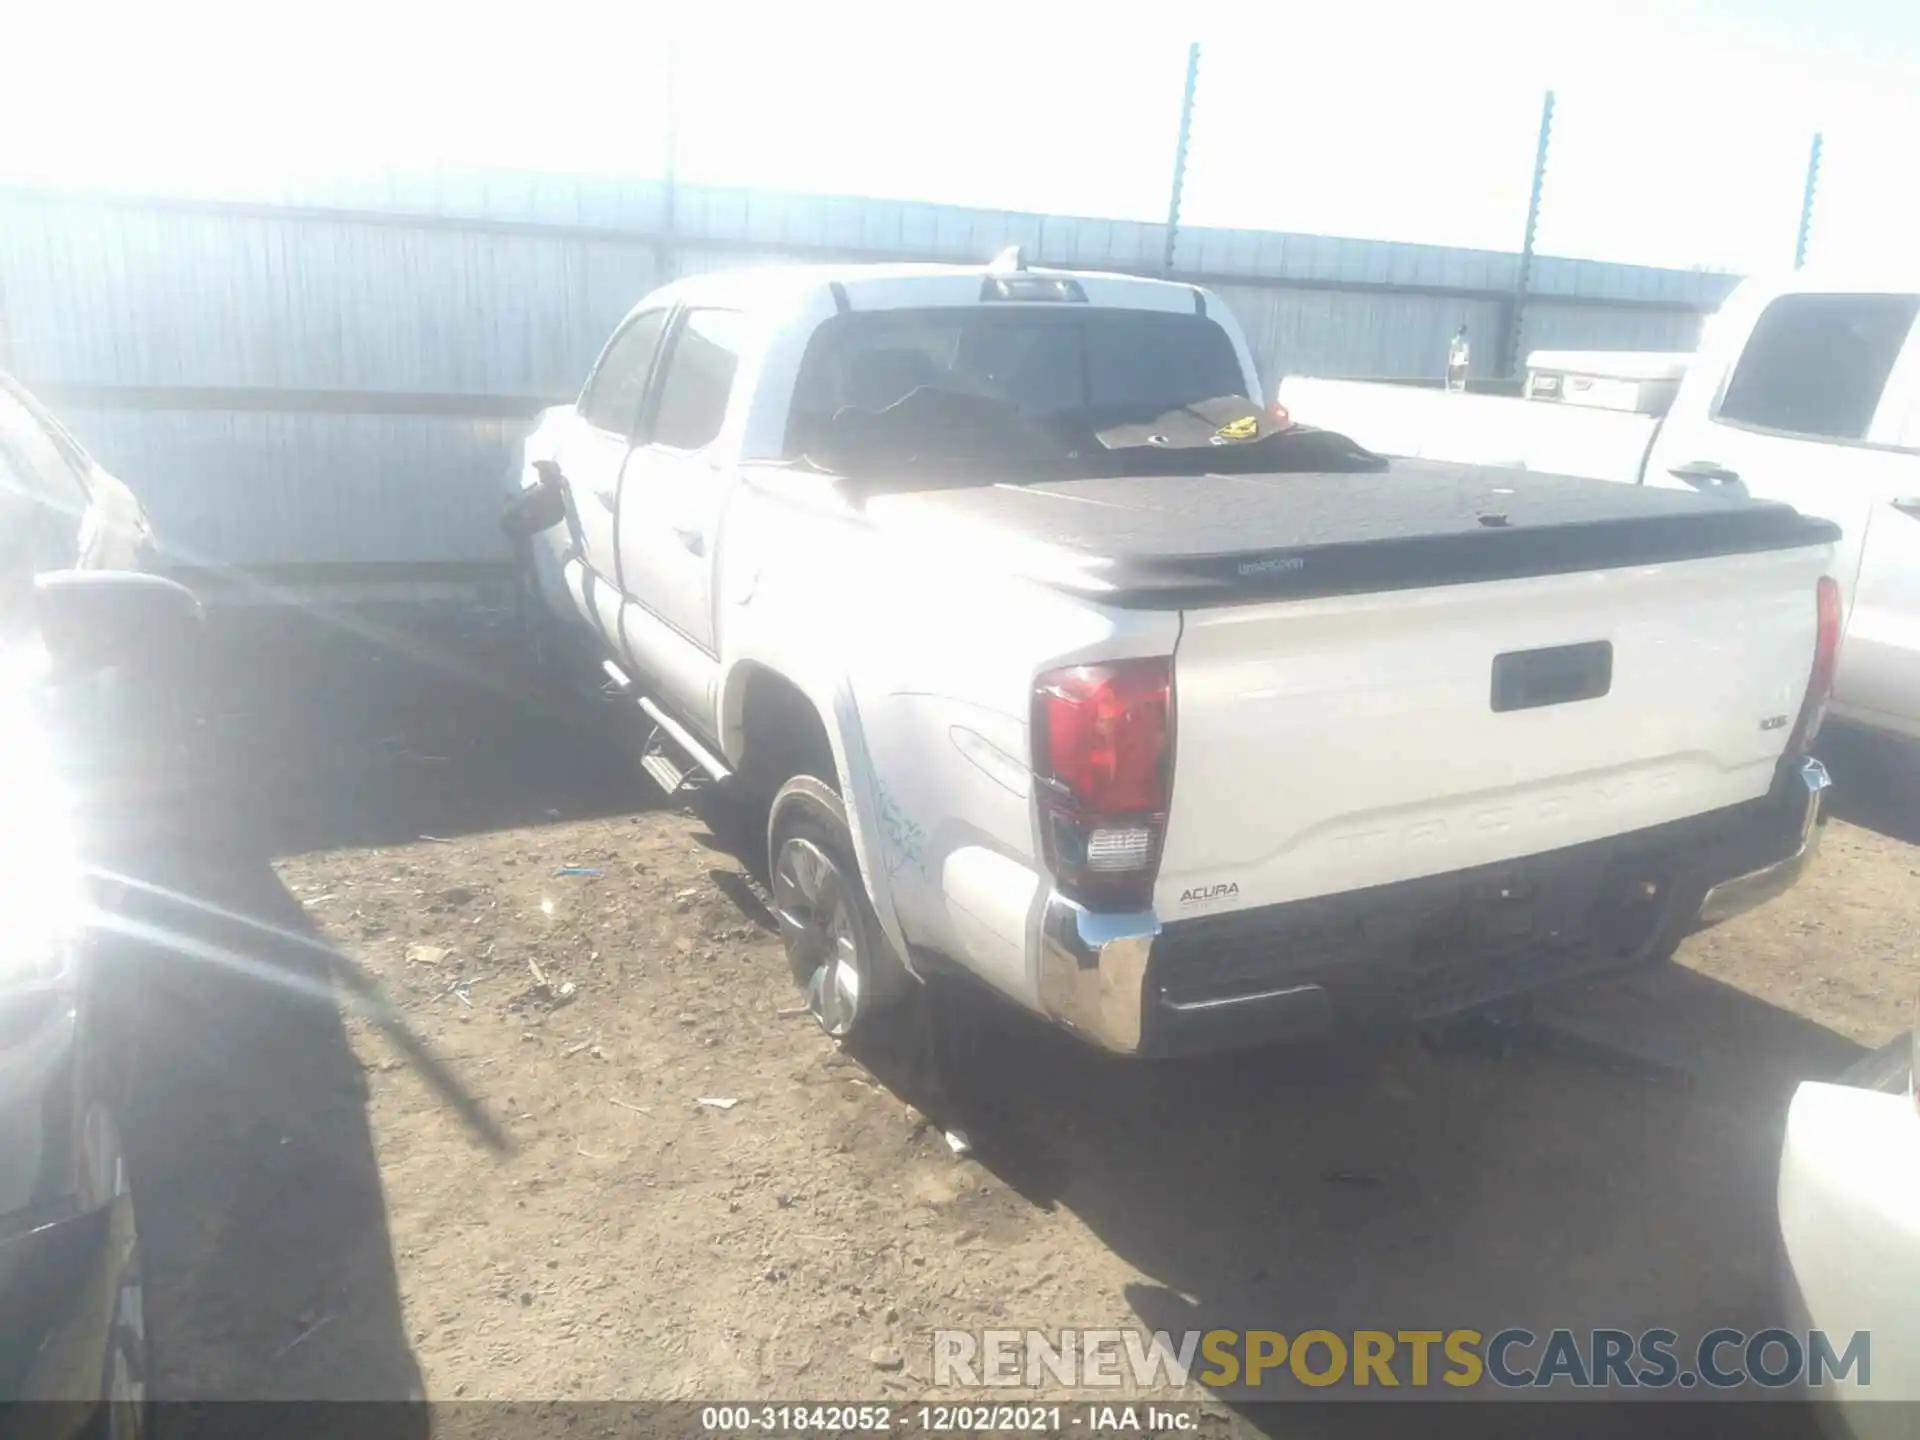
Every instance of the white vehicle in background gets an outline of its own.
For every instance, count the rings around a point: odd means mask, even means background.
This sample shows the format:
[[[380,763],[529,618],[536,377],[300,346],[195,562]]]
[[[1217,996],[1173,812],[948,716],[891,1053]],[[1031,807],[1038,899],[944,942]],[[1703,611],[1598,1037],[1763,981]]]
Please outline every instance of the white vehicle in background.
[[[1794,882],[1814,849],[1826,774],[1806,750],[1824,708],[1840,635],[1830,525],[1777,506],[1505,470],[1388,462],[1338,435],[1279,424],[1266,412],[1245,338],[1216,296],[1182,283],[1026,268],[1012,255],[991,266],[795,267],[688,277],[642,300],[609,340],[577,403],[542,417],[506,516],[552,609],[652,732],[644,767],[670,791],[702,774],[749,815],[790,959],[827,1029],[851,1034],[918,978],[959,971],[1113,1051],[1153,1054],[1282,1038],[1344,1018],[1425,1018],[1666,956],[1693,927],[1757,904]]]
[[[1915,1081],[1920,1035],[1917,1031],[1874,1053],[1835,1083],[1800,1084],[1788,1114],[1778,1186],[1784,1298],[1795,1331],[1824,1330],[1837,1353],[1859,1332],[1867,1334],[1866,1369],[1853,1367],[1807,1396],[1823,1403],[1821,1417],[1829,1433],[1855,1440],[1909,1440],[1920,1433],[1920,1101]]]
[[[1276,395],[1281,406],[1298,421],[1352,435],[1371,449],[1390,455],[1464,463],[1495,465],[1636,484],[1691,354],[1541,351],[1527,355],[1522,397],[1479,390],[1460,392],[1429,385],[1288,376]]]
[[[1472,463],[1498,459],[1532,468],[1731,496],[1777,500],[1839,524],[1843,536],[1836,570],[1846,607],[1845,644],[1832,705],[1835,717],[1873,731],[1920,741],[1920,327],[1920,286],[1909,280],[1887,286],[1802,272],[1787,278],[1744,281],[1711,320],[1665,414],[1596,408],[1563,389],[1558,403],[1289,376],[1279,389],[1279,401],[1297,421],[1340,429],[1371,449]],[[1642,382],[1659,379],[1658,357],[1620,357]],[[1630,376],[1593,358],[1588,377],[1620,383]]]

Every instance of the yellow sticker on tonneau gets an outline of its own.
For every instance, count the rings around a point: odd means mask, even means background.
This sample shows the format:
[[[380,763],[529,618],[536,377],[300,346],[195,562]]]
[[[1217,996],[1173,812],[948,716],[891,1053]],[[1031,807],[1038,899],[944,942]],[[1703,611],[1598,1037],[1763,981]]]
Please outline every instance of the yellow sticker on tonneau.
[[[1259,432],[1259,418],[1255,416],[1246,416],[1227,423],[1215,432],[1215,439],[1230,441],[1250,440],[1256,438]]]

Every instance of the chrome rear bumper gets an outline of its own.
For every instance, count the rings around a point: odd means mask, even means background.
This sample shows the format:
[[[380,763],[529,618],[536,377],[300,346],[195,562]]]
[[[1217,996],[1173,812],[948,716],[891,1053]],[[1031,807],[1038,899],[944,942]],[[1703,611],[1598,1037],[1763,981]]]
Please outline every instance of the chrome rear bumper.
[[[1802,762],[1796,777],[1804,807],[1799,824],[1799,842],[1792,855],[1715,885],[1706,892],[1697,921],[1702,926],[1713,925],[1765,903],[1793,887],[1811,863],[1818,850],[1822,809],[1825,795],[1833,782],[1821,761],[1810,758]]]
[[[1148,958],[1161,924],[1152,911],[1120,915],[1092,912],[1058,894],[1050,895],[1041,919],[1040,999],[1049,1017],[1106,1049],[1133,1054],[1141,1048],[1146,999],[1145,986]]]
[[[1124,1054],[1167,1053],[1172,1030],[1206,1031],[1201,1048],[1218,1048],[1236,1027],[1276,1039],[1322,1027],[1333,1009],[1335,983],[1350,967],[1341,964],[1305,974],[1276,973],[1273,983],[1218,998],[1176,999],[1148,967],[1163,926],[1152,910],[1121,915],[1091,911],[1056,893],[1048,897],[1040,920],[1039,999],[1046,1015],[1099,1047]],[[1809,758],[1796,770],[1791,790],[1768,801],[1763,827],[1724,849],[1718,840],[1699,853],[1688,883],[1674,884],[1669,909],[1654,929],[1667,934],[1674,923],[1686,928],[1693,895],[1704,895],[1695,924],[1713,924],[1761,904],[1790,888],[1808,867],[1817,850],[1822,804],[1831,782],[1823,765]],[[1184,951],[1173,940],[1197,922],[1180,922],[1162,945],[1162,970],[1179,966]],[[1284,962],[1290,940],[1276,928],[1273,945]],[[1739,870],[1740,874],[1700,889],[1711,876]],[[1747,870],[1757,859],[1791,850],[1783,857]],[[1418,884],[1450,883],[1447,876]]]

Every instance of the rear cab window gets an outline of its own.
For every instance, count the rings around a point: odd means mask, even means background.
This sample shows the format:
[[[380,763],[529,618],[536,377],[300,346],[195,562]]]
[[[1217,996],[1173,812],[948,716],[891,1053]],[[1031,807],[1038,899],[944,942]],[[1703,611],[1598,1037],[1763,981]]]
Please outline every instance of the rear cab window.
[[[1031,418],[1079,420],[1092,428],[1145,419],[1204,400],[1233,396],[1251,399],[1235,346],[1220,324],[1201,315],[1051,304],[1024,306],[963,306],[849,313],[825,320],[812,336],[799,368],[786,438],[786,457],[796,458],[843,407],[882,411],[920,388],[999,400]]]
[[[1722,392],[1713,418],[1720,422],[1758,430],[1813,439],[1859,442],[1871,440],[1888,383],[1920,313],[1920,295],[1807,293],[1779,296],[1763,310]]]

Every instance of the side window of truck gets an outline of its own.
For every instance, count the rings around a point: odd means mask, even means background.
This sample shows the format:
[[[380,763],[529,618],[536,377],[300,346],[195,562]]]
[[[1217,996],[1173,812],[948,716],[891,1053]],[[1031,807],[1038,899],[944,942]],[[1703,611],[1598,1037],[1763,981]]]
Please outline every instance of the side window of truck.
[[[1819,439],[1858,441],[1867,439],[1890,374],[1920,311],[1920,296],[1891,294],[1796,294],[1775,299],[1760,316],[1723,392],[1713,418],[1722,422]]]
[[[624,437],[632,433],[664,328],[668,311],[661,309],[641,313],[613,337],[590,379],[578,407],[582,418],[597,428]]]
[[[697,309],[688,311],[667,354],[652,421],[646,437],[649,442],[680,450],[699,450],[712,442],[721,431],[743,344],[746,317],[742,312],[718,309]]]

